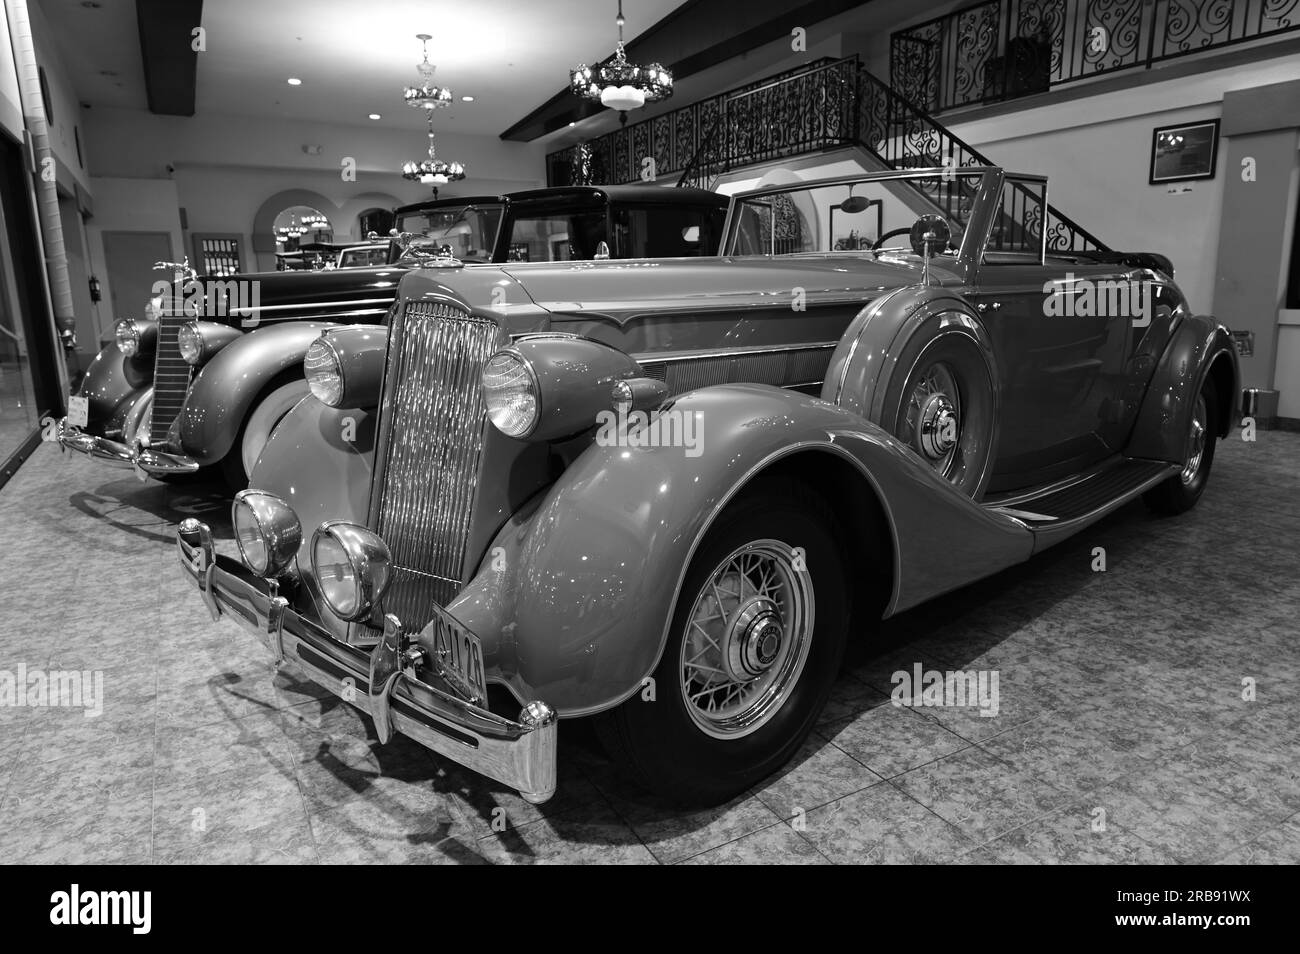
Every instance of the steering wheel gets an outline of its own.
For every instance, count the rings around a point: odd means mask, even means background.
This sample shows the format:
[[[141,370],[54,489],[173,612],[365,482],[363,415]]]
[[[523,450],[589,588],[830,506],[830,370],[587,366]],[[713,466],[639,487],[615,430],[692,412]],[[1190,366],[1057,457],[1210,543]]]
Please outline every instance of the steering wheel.
[[[909,226],[892,230],[883,235],[872,245],[872,252],[880,250],[886,241],[894,237],[905,236],[909,235],[911,230]]]

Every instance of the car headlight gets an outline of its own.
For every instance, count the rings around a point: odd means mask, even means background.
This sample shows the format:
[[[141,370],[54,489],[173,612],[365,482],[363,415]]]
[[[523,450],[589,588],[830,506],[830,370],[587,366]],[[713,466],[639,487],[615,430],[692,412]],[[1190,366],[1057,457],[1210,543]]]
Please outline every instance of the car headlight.
[[[339,407],[343,393],[343,377],[340,359],[334,348],[323,338],[317,338],[307,349],[303,363],[305,377],[312,395],[325,404],[332,407]]]
[[[302,541],[301,526],[297,516],[290,506],[278,496],[260,490],[248,489],[237,494],[232,505],[232,520],[237,544],[244,562],[256,575],[266,578],[279,577],[290,567]]]
[[[489,416],[493,424],[508,437],[525,438],[537,424],[540,407],[540,391],[535,374],[527,361],[509,351],[502,351],[492,356],[484,366],[481,376],[481,386]]]
[[[192,365],[198,364],[202,358],[204,349],[204,342],[196,322],[188,322],[178,330],[177,339],[178,349],[183,360]]]
[[[326,521],[314,534],[311,550],[313,572],[322,595],[332,612],[345,621],[356,621],[366,618],[382,596],[388,584],[391,559],[390,550],[379,536],[366,528],[342,521]]]
[[[115,336],[117,345],[125,356],[135,356],[139,350],[141,333],[134,320],[124,319],[115,324]]]

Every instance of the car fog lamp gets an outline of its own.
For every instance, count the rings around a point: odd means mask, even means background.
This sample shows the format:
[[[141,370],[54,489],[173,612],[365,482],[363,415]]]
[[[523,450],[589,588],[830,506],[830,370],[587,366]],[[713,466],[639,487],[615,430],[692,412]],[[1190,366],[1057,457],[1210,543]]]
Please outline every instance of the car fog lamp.
[[[237,544],[244,562],[257,575],[264,578],[279,577],[290,566],[301,544],[302,536],[300,523],[292,508],[280,498],[267,492],[249,489],[236,494],[232,507],[232,520]]]
[[[140,332],[133,320],[123,319],[115,324],[115,336],[117,345],[122,353],[128,357],[136,355],[139,351],[140,339]]]
[[[337,352],[324,338],[318,338],[308,347],[303,364],[305,377],[312,395],[327,406],[338,407],[341,401],[343,392],[343,378],[341,365]]]
[[[380,537],[364,527],[340,521],[330,521],[321,525],[314,535],[311,550],[312,569],[322,595],[332,612],[345,621],[356,621],[366,618],[382,596],[388,584],[391,556],[387,546]]]
[[[491,357],[485,365],[481,377],[481,384],[486,406],[492,423],[503,433],[514,438],[525,438],[537,425],[540,403],[536,378],[527,361],[509,351],[502,351]]]

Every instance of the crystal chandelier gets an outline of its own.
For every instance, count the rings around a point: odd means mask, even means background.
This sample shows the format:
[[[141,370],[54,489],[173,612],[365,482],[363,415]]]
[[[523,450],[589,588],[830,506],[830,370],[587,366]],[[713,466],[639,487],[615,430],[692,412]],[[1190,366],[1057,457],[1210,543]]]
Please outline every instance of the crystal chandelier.
[[[450,89],[433,84],[433,77],[436,67],[428,59],[427,43],[432,37],[428,34],[418,34],[416,38],[421,40],[423,45],[423,61],[416,66],[419,77],[417,85],[404,87],[404,101],[411,107],[433,110],[451,105],[454,96]]]
[[[440,185],[464,179],[466,174],[464,165],[458,162],[448,162],[437,158],[434,143],[435,135],[432,126],[432,113],[428,115],[429,137],[428,158],[415,162],[405,162],[402,167],[402,177],[407,180],[420,182],[424,184]]]
[[[672,94],[672,72],[656,62],[643,66],[628,62],[624,49],[623,30],[625,21],[619,0],[616,21],[619,36],[614,57],[609,62],[591,67],[581,64],[571,72],[571,91],[581,98],[597,102],[620,113],[620,124],[626,124],[628,110],[639,108],[649,103],[669,98]]]

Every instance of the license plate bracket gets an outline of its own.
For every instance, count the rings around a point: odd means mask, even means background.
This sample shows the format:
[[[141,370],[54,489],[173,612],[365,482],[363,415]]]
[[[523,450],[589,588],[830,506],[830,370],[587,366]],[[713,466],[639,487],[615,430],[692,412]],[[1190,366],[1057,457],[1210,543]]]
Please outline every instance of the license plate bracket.
[[[433,628],[433,660],[435,671],[452,690],[471,704],[480,705],[486,702],[486,682],[481,641],[453,617],[436,606],[431,624]]]

